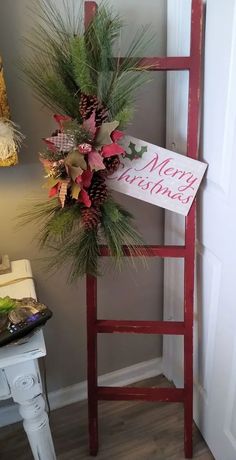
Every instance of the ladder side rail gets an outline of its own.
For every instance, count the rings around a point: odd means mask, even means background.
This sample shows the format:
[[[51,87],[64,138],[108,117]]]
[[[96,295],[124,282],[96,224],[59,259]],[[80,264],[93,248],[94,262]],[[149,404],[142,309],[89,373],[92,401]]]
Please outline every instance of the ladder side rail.
[[[88,391],[88,411],[89,433],[90,451],[91,455],[97,455],[98,447],[98,398],[97,393],[98,389],[97,364],[97,331],[96,327],[97,319],[97,278],[87,274],[86,281],[86,290],[87,312],[87,369]]]
[[[196,198],[189,214],[185,220],[185,238],[186,254],[184,268],[184,321],[185,325],[184,346],[184,387],[185,391],[184,414],[184,430],[185,454],[186,458],[192,458],[193,452],[192,440],[193,420],[193,332],[194,310],[194,279],[195,265],[196,211]],[[203,4],[202,0],[192,0],[191,29],[191,49],[190,51],[191,63],[189,75],[189,94],[188,117],[187,148],[187,156],[194,159],[198,158],[200,103],[201,71],[202,36],[203,16]]]
[[[86,292],[87,314],[87,371],[88,393],[88,414],[89,436],[89,448],[91,456],[96,456],[98,451],[98,397],[97,393],[98,389],[97,362],[97,332],[96,328],[97,316],[97,278],[88,274],[86,277]],[[84,24],[85,30],[88,28],[97,10],[97,5],[95,1],[85,1],[84,14]]]

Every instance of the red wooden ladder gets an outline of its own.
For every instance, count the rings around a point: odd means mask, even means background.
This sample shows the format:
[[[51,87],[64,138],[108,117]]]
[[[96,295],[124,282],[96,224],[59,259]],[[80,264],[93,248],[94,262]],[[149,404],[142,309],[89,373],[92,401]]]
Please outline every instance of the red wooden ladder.
[[[195,247],[195,232],[196,200],[191,208],[189,215],[185,219],[185,244],[181,246],[144,246],[143,251],[146,256],[155,257],[184,258],[184,322],[164,321],[131,321],[105,320],[97,318],[97,278],[89,275],[86,280],[87,306],[88,386],[88,399],[90,450],[91,455],[96,455],[98,451],[98,400],[136,400],[149,401],[180,402],[184,403],[184,432],[185,454],[186,458],[192,458],[193,397],[193,305],[194,283]],[[184,336],[184,389],[170,388],[143,388],[121,387],[106,387],[98,386],[97,373],[97,336],[100,333],[171,334]],[[151,71],[189,71],[188,133],[187,138],[187,155],[194,159],[198,159],[199,118],[200,98],[201,68],[203,6],[202,0],[192,0],[191,27],[191,47],[190,56],[184,57],[162,57],[144,58],[140,61],[143,66],[151,67]],[[88,0],[85,4],[85,27],[87,27],[96,12],[97,4]],[[101,257],[110,256],[107,246],[101,246]],[[124,246],[124,253],[128,258],[131,254],[129,248]]]

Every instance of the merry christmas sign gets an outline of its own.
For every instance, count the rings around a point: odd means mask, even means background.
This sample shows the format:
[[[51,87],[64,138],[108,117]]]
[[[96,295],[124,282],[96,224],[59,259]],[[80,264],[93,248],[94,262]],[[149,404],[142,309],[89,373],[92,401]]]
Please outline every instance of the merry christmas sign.
[[[178,213],[186,216],[190,209],[207,167],[207,165],[201,162],[154,145],[129,136],[125,136],[121,144],[125,149],[126,155],[121,161],[120,167],[113,175],[108,178],[110,187],[114,190],[133,197]]]

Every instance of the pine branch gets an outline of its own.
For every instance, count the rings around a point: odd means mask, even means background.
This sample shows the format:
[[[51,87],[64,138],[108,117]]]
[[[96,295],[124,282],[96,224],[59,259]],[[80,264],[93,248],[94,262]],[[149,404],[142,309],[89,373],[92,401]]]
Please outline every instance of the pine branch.
[[[17,228],[22,227],[30,223],[35,222],[35,223],[42,222],[42,225],[58,210],[61,208],[58,203],[58,199],[52,199],[41,202],[30,201],[27,208],[17,216]]]
[[[47,107],[59,110],[71,116],[80,120],[78,109],[81,91],[87,94],[96,94],[104,106],[108,108],[110,120],[125,114],[123,118],[123,124],[129,119],[130,109],[133,103],[135,91],[148,79],[146,72],[134,70],[138,68],[139,59],[153,41],[148,28],[144,28],[136,34],[127,51],[127,57],[121,61],[115,60],[113,54],[114,46],[121,35],[123,26],[121,18],[113,13],[111,9],[100,6],[98,11],[84,35],[82,33],[82,17],[80,7],[76,12],[72,3],[64,0],[62,13],[54,0],[34,0],[33,8],[35,24],[32,31],[31,37],[26,40],[26,44],[31,50],[31,56],[21,64],[26,79],[34,88],[38,97]]]
[[[80,220],[81,216],[80,206],[79,205],[75,206],[69,206],[64,208],[60,208],[56,209],[54,213],[50,217],[47,221],[40,233],[39,241],[42,248],[48,245],[56,244],[65,245],[67,240],[69,240],[73,236],[73,232],[79,229]]]
[[[77,85],[83,93],[88,94],[96,94],[96,87],[93,83],[90,74],[90,66],[88,60],[87,52],[84,37],[77,37],[71,40],[71,54],[73,69],[74,77]]]
[[[112,197],[110,197],[101,208],[102,214],[101,226],[107,242],[110,251],[116,265],[120,267],[123,259],[123,245],[130,247],[130,253],[134,255],[141,256],[142,254],[139,248],[143,244],[143,240],[141,236],[133,226],[132,223],[133,216],[121,206],[114,201]]]
[[[95,276],[99,275],[98,267],[99,249],[99,241],[97,231],[96,229],[89,231],[85,230],[79,235],[78,240],[73,243],[70,248],[72,256],[72,262],[69,277],[69,281],[72,282],[76,281],[78,277],[82,277],[85,274],[89,274]]]
[[[58,110],[75,118],[79,116],[78,99],[75,92],[71,92],[60,76],[55,67],[52,66],[50,61],[41,57],[35,61],[29,58],[20,64],[21,69],[24,74],[24,79],[35,91],[37,98],[46,106],[53,111]]]

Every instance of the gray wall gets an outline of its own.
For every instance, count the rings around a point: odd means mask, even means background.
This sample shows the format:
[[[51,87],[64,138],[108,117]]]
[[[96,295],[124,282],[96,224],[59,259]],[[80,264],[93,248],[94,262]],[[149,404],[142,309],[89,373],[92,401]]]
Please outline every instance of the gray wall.
[[[13,119],[20,124],[26,136],[25,144],[20,155],[20,163],[16,168],[0,169],[0,253],[8,253],[12,260],[26,258],[31,260],[38,296],[44,302],[54,311],[54,317],[45,328],[45,335],[48,353],[47,363],[49,391],[84,380],[86,375],[85,281],[81,280],[74,286],[67,286],[64,272],[50,278],[42,269],[39,259],[43,254],[38,250],[35,238],[35,226],[28,226],[16,232],[17,214],[36,197],[45,196],[42,186],[42,170],[38,161],[38,153],[40,146],[40,139],[50,133],[51,127],[50,115],[33,97],[32,91],[20,81],[15,64],[17,58],[24,55],[25,50],[20,38],[29,26],[29,18],[25,9],[31,0],[0,0],[0,52],[4,60],[6,81]],[[152,260],[147,271],[140,262],[136,271],[125,266],[121,274],[107,269],[104,277],[99,280],[99,317],[127,319],[162,319],[162,290],[163,272],[162,261]],[[99,372],[104,373],[161,355],[161,338],[150,336],[102,336],[99,341]],[[133,135],[163,146],[165,135],[165,76],[157,74],[152,83],[138,94],[138,101],[134,122],[128,131]],[[124,15],[129,25],[126,30],[128,34],[136,29],[137,24],[152,22],[156,34],[155,55],[166,55],[166,0],[147,0],[143,2],[136,0],[113,0],[114,7]],[[120,195],[116,197],[135,214],[138,226],[145,236],[147,243],[163,243],[163,212],[158,208]]]

